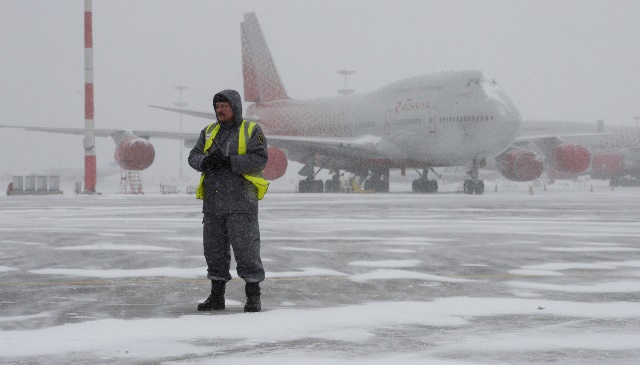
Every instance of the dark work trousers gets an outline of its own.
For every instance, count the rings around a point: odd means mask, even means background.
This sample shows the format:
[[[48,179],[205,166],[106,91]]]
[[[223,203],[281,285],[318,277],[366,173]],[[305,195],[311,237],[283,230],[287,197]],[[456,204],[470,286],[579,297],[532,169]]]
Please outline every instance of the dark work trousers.
[[[211,280],[222,280],[227,281],[231,279],[230,270],[230,248],[232,248],[237,265],[237,274],[247,282],[260,282],[264,280],[265,273],[260,256],[260,234],[257,213],[229,213],[227,214],[204,214],[203,223],[203,234],[204,254],[208,267],[207,278]]]

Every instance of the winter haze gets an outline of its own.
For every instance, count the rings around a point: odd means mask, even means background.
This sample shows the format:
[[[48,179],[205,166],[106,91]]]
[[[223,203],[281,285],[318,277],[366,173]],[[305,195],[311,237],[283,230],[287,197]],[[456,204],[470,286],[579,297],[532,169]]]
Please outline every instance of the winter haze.
[[[515,103],[524,119],[595,121],[600,118],[610,125],[633,125],[632,117],[640,114],[640,49],[640,2],[634,1],[315,1],[147,1],[93,0],[93,25],[96,128],[179,130],[179,115],[149,108],[148,104],[171,106],[180,100],[176,85],[188,86],[181,96],[189,109],[211,111],[211,96],[220,89],[233,88],[243,91],[239,27],[245,12],[255,11],[289,96],[299,99],[336,95],[336,90],[344,87],[344,78],[335,71],[345,69],[357,71],[348,78],[348,87],[359,93],[371,91],[399,79],[415,75],[476,68],[492,73]],[[0,124],[37,126],[84,127],[83,73],[83,1],[0,0]],[[83,168],[82,137],[7,129],[0,129],[0,175],[39,173],[54,167]],[[154,139],[156,161],[143,175],[146,180],[178,175],[179,142]],[[109,138],[96,138],[98,169],[113,163],[114,142]],[[184,116],[182,130],[198,132],[207,121]],[[184,174],[193,176],[193,171],[184,163]]]

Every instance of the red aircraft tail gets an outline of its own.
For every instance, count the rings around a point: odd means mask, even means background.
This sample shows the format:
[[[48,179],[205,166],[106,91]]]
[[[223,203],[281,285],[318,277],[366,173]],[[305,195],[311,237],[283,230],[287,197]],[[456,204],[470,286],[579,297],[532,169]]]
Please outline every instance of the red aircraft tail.
[[[279,76],[257,19],[254,12],[244,14],[244,21],[241,25],[242,57],[243,65],[244,91],[244,100],[247,102],[268,102],[278,100],[286,100],[288,97]]]

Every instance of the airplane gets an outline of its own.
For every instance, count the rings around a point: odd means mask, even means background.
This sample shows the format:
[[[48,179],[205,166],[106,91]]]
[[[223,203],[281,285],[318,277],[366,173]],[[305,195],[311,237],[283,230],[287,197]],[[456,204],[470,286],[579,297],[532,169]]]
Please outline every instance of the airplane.
[[[520,132],[513,145],[523,149],[527,149],[541,158],[544,165],[543,169],[552,184],[556,180],[573,180],[582,175],[590,175],[591,179],[610,180],[610,186],[640,186],[640,128],[624,127],[615,126],[607,128],[602,120],[598,120],[596,124],[583,122],[547,120],[523,120],[521,125]],[[487,160],[486,170],[493,171],[500,171],[503,155]],[[540,178],[540,175],[532,175],[525,179],[521,179],[516,181],[531,181]],[[459,171],[469,166],[460,166],[456,171]],[[502,175],[508,178],[501,170]]]
[[[579,175],[588,174],[592,179],[601,180],[610,180],[611,187],[620,186],[640,186],[640,128],[627,126],[616,126],[605,128],[603,121],[599,120],[595,131],[589,132],[589,124],[577,122],[543,122],[529,123],[539,130],[543,129],[547,132],[561,133],[557,129],[562,128],[564,133],[570,132],[565,138],[584,147],[591,155],[590,162],[587,168],[582,171],[575,172],[567,171],[558,171],[550,168],[547,172],[552,181],[556,179],[574,179]]]
[[[625,126],[623,127],[611,128],[611,134],[603,138],[591,141],[588,147],[592,152],[590,175],[592,179],[606,180],[610,180],[610,186],[640,186],[640,129],[636,127]]]
[[[549,176],[571,176],[582,173],[588,169],[591,157],[590,151],[584,144],[575,143],[578,138],[598,138],[609,134],[602,121],[598,121],[596,125],[579,122],[539,120],[523,120],[519,133],[510,150],[496,157],[493,165],[489,163],[487,167],[497,169],[506,179],[523,182],[537,180],[545,170]],[[510,160],[519,156],[526,156],[543,160],[543,169],[530,170],[528,175],[515,175],[505,168]]]
[[[479,177],[479,169],[489,157],[498,155],[510,147],[520,128],[521,120],[518,110],[493,77],[486,72],[473,70],[416,76],[401,80],[365,94],[354,94],[307,100],[294,100],[288,96],[278,73],[255,14],[251,12],[244,15],[241,31],[244,89],[244,101],[254,103],[248,107],[245,119],[259,122],[269,141],[269,162],[265,170],[265,178],[277,178],[285,173],[288,159],[305,165],[298,173],[306,178],[299,182],[298,192],[338,191],[340,172],[349,172],[364,179],[364,189],[368,191],[389,192],[389,170],[393,168],[423,170],[418,179],[413,182],[414,192],[437,192],[437,181],[428,179],[428,172],[435,167],[461,165],[471,160],[472,171],[464,183],[466,194],[483,194],[485,185]],[[517,158],[511,163],[510,170],[541,168],[541,161]],[[156,108],[214,120],[216,115],[211,113],[149,105]],[[314,178],[322,168],[333,172],[333,178],[324,182]]]
[[[437,167],[471,164],[471,169],[464,181],[464,192],[468,194],[483,194],[485,185],[479,176],[479,169],[495,156],[500,174],[512,180],[527,181],[538,178],[543,170],[543,159],[532,151],[512,143],[524,142],[516,140],[522,122],[519,111],[491,75],[483,71],[471,70],[417,76],[403,79],[365,94],[354,94],[307,100],[294,100],[288,96],[277,71],[256,16],[254,12],[245,14],[241,29],[241,36],[245,101],[254,103],[247,108],[245,119],[259,122],[267,136],[269,159],[264,171],[265,178],[272,180],[284,176],[289,160],[301,162],[304,166],[298,173],[306,178],[298,184],[298,192],[338,192],[341,171],[356,174],[367,192],[389,192],[389,169],[399,168],[403,174],[408,169],[416,169],[420,177],[411,184],[414,192],[435,193],[438,189],[437,180],[428,178],[428,172]],[[153,162],[155,152],[149,138],[183,139],[185,147],[192,148],[200,133],[95,129],[96,136],[111,136],[116,144],[115,158],[123,169],[144,170]],[[572,165],[585,159],[583,148],[549,136],[556,161],[566,163],[560,167],[576,170]],[[30,130],[85,135],[82,128],[0,126]],[[193,111],[149,105],[162,109],[215,121],[215,113]],[[333,172],[333,178],[325,182],[314,179],[322,168]]]

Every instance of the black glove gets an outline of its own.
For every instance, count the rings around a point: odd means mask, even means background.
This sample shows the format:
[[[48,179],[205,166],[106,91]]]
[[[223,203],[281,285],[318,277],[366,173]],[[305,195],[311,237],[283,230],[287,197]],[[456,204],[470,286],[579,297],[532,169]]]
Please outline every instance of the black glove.
[[[231,167],[230,157],[225,155],[217,148],[213,153],[209,154],[203,159],[202,164],[203,170],[216,169],[221,168],[230,169]]]

